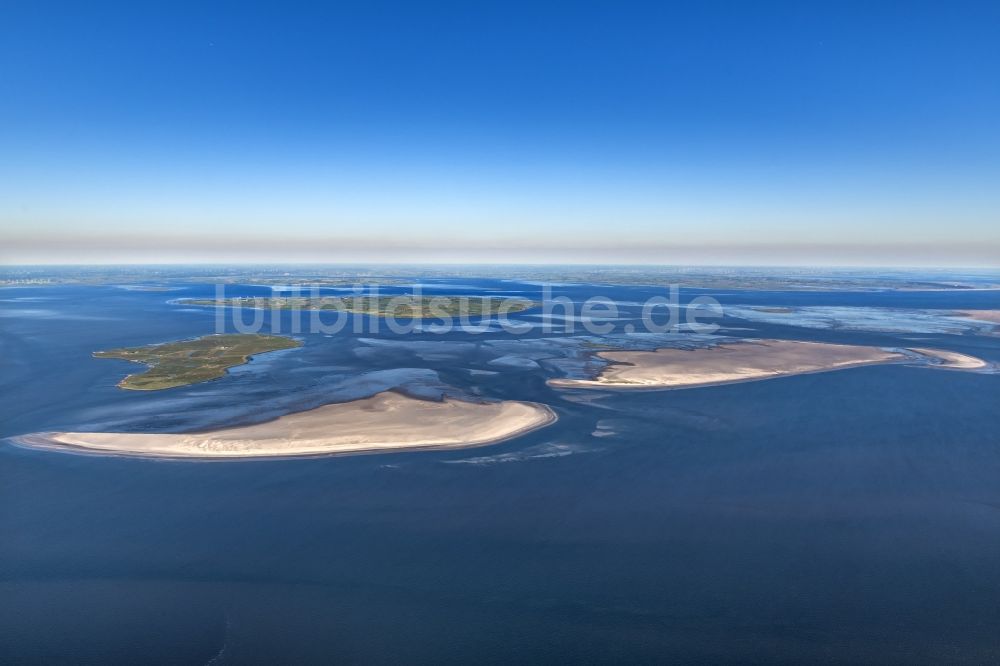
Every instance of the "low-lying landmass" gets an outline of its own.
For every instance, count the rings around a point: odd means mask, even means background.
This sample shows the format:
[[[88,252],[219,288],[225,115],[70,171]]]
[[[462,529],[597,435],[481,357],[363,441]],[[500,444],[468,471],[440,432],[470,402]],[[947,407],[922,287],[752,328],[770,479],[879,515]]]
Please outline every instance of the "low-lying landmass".
[[[725,316],[761,323],[793,326],[802,328],[851,330],[886,333],[915,333],[961,335],[996,335],[1000,321],[1000,311],[994,310],[921,309],[872,306],[754,306],[733,305],[725,307]]]
[[[611,363],[592,379],[561,378],[548,380],[551,386],[565,388],[666,389],[715,385],[766,379],[792,375],[837,370],[867,365],[913,361],[915,356],[904,351],[865,346],[779,340],[752,340],[727,343],[695,349],[664,348],[653,351],[600,351],[597,356]],[[929,349],[912,349],[916,354],[934,359],[934,366],[956,369],[979,369],[987,365],[984,361],[963,354]]]
[[[359,284],[388,286],[412,283],[420,273],[417,267],[397,267],[401,272],[388,274],[386,269],[374,270],[369,266],[354,265],[296,266],[177,266],[137,267],[133,265],[116,266],[18,266],[0,267],[0,286],[74,285],[95,286],[154,282],[170,285],[204,284],[208,283],[223,284],[293,285],[302,286],[351,287]]]
[[[115,285],[120,288],[128,291],[141,292],[150,292],[154,293],[163,292],[169,292],[177,290],[178,287],[165,286],[159,285]]]
[[[288,265],[179,267],[162,266],[143,269],[132,266],[20,266],[0,267],[0,286],[79,285],[102,285],[152,281],[168,285],[207,284],[343,287],[362,285],[404,286],[417,281],[480,278],[560,284],[585,284],[631,286],[663,286],[680,285],[688,288],[771,291],[855,291],[860,292],[925,290],[932,291],[1000,290],[1000,274],[995,270],[898,270],[834,269],[830,268],[802,269],[751,267],[645,266],[546,266],[538,265],[457,267],[422,265],[382,265],[378,267],[345,264],[341,265]]]
[[[959,274],[941,270],[837,269],[831,268],[803,269],[752,267],[641,266],[520,266],[513,270],[508,267],[500,269],[509,278],[539,282],[631,286],[665,286],[678,285],[689,288],[739,290],[744,291],[851,291],[862,292],[885,291],[957,291],[1000,288],[1000,279],[995,270],[965,271]],[[487,271],[481,269],[476,271],[482,277],[489,277]]]
[[[301,346],[301,342],[289,337],[257,334],[225,334],[204,336],[199,338],[131,348],[122,348],[93,352],[94,357],[126,360],[150,366],[146,371],[129,375],[118,383],[119,388],[133,390],[157,390],[183,386],[215,379],[224,376],[229,368],[245,364],[253,355]]]
[[[266,423],[187,434],[159,433],[94,433],[72,432],[41,433],[14,438],[21,445],[71,451],[154,457],[226,459],[340,454],[415,449],[449,449],[497,443],[556,422],[556,415],[549,407],[537,403],[514,401],[490,402],[470,402],[448,399],[437,402],[411,398],[389,390],[365,399],[327,405],[306,411],[286,415]]]
[[[526,310],[539,304],[526,299],[479,296],[450,296],[444,295],[426,296],[422,295],[362,296],[298,296],[238,297],[219,299],[179,299],[176,303],[189,306],[220,307],[307,311],[337,311],[349,314],[416,319],[437,319],[462,316],[481,317],[510,314]]]

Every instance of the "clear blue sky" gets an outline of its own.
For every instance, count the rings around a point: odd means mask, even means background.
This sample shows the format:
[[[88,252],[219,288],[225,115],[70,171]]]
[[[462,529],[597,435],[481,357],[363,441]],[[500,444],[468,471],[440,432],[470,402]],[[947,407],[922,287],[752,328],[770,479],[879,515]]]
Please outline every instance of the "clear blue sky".
[[[605,261],[610,262],[998,265],[1000,249],[1000,2],[699,2],[475,2],[181,3],[24,2],[0,5],[0,262],[235,260]]]

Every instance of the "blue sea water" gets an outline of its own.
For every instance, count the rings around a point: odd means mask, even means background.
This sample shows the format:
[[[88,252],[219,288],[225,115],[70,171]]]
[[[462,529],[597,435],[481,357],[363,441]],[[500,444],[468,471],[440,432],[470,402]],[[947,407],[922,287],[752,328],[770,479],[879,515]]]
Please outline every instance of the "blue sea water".
[[[413,394],[534,400],[551,405],[560,417],[556,425],[498,445],[462,450],[265,461],[188,462],[89,456],[33,450],[0,441],[0,663],[499,663],[544,661],[694,663],[990,663],[1000,656],[1000,375],[888,365],[681,391],[628,393],[559,391],[544,384],[553,374],[584,369],[575,353],[552,350],[569,343],[493,330],[482,334],[300,333],[305,347],[261,356],[217,381],[154,393],[121,391],[115,383],[136,366],[91,357],[91,351],[197,336],[216,330],[213,310],[179,306],[170,300],[215,295],[208,283],[162,293],[87,285],[0,289],[0,439],[45,430],[173,431],[263,420],[280,414],[400,386]],[[706,294],[739,306],[926,308],[1000,308],[1000,292],[755,292],[686,290],[682,299]],[[949,349],[1000,363],[1000,336],[812,328],[726,318],[726,335]],[[578,301],[599,293],[628,304],[661,294],[656,288],[560,285],[555,292]],[[439,283],[441,293],[480,289],[537,297],[539,285],[465,280]],[[270,288],[245,286],[233,293],[269,295]]]

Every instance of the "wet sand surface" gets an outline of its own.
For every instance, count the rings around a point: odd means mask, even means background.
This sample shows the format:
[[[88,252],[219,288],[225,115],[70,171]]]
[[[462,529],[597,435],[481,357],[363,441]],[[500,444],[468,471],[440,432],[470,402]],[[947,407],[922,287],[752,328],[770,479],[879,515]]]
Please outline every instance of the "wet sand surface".
[[[970,318],[975,320],[1000,324],[1000,310],[957,310],[956,313]]]

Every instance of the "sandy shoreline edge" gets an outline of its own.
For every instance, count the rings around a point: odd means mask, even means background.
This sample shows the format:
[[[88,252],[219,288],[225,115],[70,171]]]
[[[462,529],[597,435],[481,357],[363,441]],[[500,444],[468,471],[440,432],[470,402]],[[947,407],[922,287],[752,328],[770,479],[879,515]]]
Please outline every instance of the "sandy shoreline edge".
[[[81,453],[160,458],[218,460],[283,458],[424,450],[458,449],[499,443],[552,424],[558,418],[548,405],[532,402],[510,401],[479,403],[446,398],[439,402],[416,399],[388,390],[365,399],[326,405],[310,410],[285,415],[265,423],[194,433],[100,433],[64,432],[36,433],[9,438],[16,446]]]

